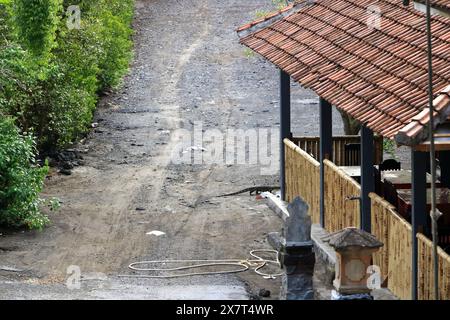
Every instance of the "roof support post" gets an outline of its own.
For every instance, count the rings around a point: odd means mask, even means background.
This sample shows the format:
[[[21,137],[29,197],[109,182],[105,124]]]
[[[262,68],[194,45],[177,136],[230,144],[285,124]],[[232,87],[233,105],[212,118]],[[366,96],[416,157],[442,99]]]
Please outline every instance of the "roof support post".
[[[371,201],[368,194],[375,191],[374,174],[373,159],[374,161],[374,134],[372,130],[365,126],[362,126],[361,131],[361,190],[360,213],[361,229],[367,232],[371,233]]]
[[[290,77],[287,73],[280,69],[280,191],[282,200],[286,200],[285,168],[285,155],[284,138],[292,138],[291,129],[291,110]]]
[[[325,178],[323,161],[326,159],[332,159],[332,105],[327,101],[320,97],[320,222],[322,227],[325,228]]]
[[[441,184],[445,187],[450,188],[450,151],[439,151],[439,162],[441,171],[440,180]]]
[[[418,232],[424,232],[427,223],[426,194],[426,166],[428,158],[428,152],[421,152],[412,150],[411,156],[412,170],[412,211],[411,215],[412,231],[412,288],[411,298],[416,301],[418,297],[417,291],[418,279],[418,251],[417,238],[416,236]]]

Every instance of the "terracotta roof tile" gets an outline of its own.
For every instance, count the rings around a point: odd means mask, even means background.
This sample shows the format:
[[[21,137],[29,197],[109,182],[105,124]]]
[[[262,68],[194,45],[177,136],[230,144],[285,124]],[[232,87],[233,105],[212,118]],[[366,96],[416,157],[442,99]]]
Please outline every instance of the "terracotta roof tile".
[[[428,132],[426,129],[430,120],[429,113],[429,109],[425,109],[412,118],[410,123],[399,131],[396,138],[399,143],[411,145],[416,144],[428,138]],[[447,121],[450,114],[450,84],[448,87],[439,92],[433,102],[435,123],[435,127]]]
[[[292,79],[305,87],[310,88],[334,105],[348,113],[383,136],[393,138],[401,131],[401,135],[410,137],[399,141],[409,143],[413,141],[429,119],[422,112],[427,108],[427,47],[424,15],[413,8],[412,4],[407,8],[398,0],[380,0],[376,2],[381,11],[379,30],[368,26],[368,22],[373,18],[367,8],[375,3],[371,0],[328,0],[312,1],[304,0],[290,6],[268,23],[257,22],[241,27],[238,31],[241,37],[240,42],[254,50],[291,75]],[[437,92],[448,89],[450,82],[450,20],[436,15],[432,20],[433,40],[434,85]],[[435,101],[435,106],[438,110],[437,121],[450,109],[450,95]],[[417,123],[421,128],[417,129],[412,123]]]

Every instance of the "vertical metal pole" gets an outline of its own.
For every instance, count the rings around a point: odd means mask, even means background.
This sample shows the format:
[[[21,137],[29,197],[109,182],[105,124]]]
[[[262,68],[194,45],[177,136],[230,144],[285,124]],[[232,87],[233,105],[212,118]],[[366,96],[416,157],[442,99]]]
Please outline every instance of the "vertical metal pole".
[[[411,296],[413,300],[417,300],[418,296],[418,251],[417,238],[416,236],[418,232],[423,232],[427,223],[426,214],[426,174],[427,152],[420,152],[412,150],[411,152],[412,174],[412,210],[411,214],[412,218],[411,220],[412,226],[412,292]]]
[[[448,188],[450,188],[450,151],[439,151],[439,157],[441,173],[440,177],[440,181],[442,185]]]
[[[434,294],[435,300],[439,300],[439,281],[438,277],[439,271],[437,245],[438,247],[438,228],[437,221],[440,215],[436,207],[436,167],[434,133],[433,96],[433,75],[432,52],[431,8],[430,0],[426,0],[427,43],[428,50],[427,51],[428,75],[428,89],[429,111],[430,118],[429,127],[430,151],[430,166],[432,178],[431,185],[431,211],[430,213],[432,225],[433,255],[434,283]]]
[[[326,159],[332,159],[332,105],[327,101],[320,97],[320,222],[322,227],[325,227],[325,178],[323,160]]]
[[[361,126],[361,190],[360,213],[361,229],[371,233],[371,202],[368,194],[375,191],[374,174],[373,159],[374,161],[374,136],[373,131],[365,126]]]
[[[290,89],[290,77],[287,73],[280,69],[280,191],[282,200],[286,200],[285,170],[285,151],[283,139],[287,138],[291,138],[291,112]]]

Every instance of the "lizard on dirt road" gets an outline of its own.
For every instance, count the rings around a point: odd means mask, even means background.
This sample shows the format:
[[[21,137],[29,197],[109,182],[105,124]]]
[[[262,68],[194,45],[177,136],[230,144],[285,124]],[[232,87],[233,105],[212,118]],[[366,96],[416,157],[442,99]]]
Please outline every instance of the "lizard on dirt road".
[[[272,192],[273,190],[280,189],[280,187],[278,186],[254,186],[256,187],[252,187],[246,188],[236,192],[225,194],[217,196],[218,197],[225,197],[237,195],[242,194],[248,192],[249,192],[251,196],[254,193],[259,194],[263,192]]]

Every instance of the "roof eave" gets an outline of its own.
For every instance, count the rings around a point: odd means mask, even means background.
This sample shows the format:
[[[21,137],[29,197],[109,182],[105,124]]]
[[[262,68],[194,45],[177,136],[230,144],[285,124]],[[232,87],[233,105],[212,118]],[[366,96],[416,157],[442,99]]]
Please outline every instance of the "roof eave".
[[[414,117],[412,121],[397,133],[394,137],[395,141],[400,145],[413,146],[421,143],[429,138],[429,132],[428,128],[429,122],[429,115],[430,111],[429,108],[424,108],[418,115]],[[434,99],[433,106],[435,111],[434,122],[434,130],[438,125],[442,124],[448,120],[450,116],[450,84],[438,94],[437,98]]]
[[[433,5],[432,3],[431,8],[431,14],[434,15],[439,15],[448,18],[450,18],[450,7],[448,7],[437,5]],[[426,12],[426,5],[424,4],[425,0],[415,0],[414,2],[414,6],[416,10],[418,10],[422,12]]]
[[[278,11],[271,14],[267,16],[240,27],[236,31],[240,38],[244,37],[268,26],[279,20],[298,12],[305,7],[309,6],[314,4],[315,0],[308,0],[310,1],[295,2]]]

